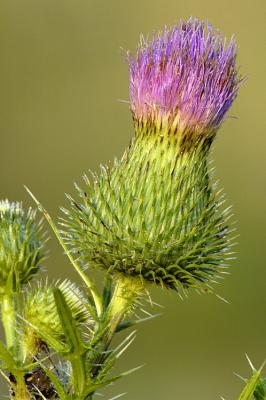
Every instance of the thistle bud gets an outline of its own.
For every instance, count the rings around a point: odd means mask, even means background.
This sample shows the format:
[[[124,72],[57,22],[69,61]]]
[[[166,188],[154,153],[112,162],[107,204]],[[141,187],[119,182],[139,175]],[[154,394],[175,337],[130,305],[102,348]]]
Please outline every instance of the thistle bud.
[[[24,353],[31,356],[36,355],[44,343],[51,346],[58,344],[57,352],[63,349],[65,340],[64,333],[56,305],[53,293],[53,287],[59,288],[64,296],[73,318],[77,324],[85,324],[89,326],[92,320],[89,312],[86,306],[87,302],[84,296],[75,284],[67,281],[59,282],[52,286],[47,284],[39,286],[26,292],[25,297],[24,315],[25,327],[22,340]]]
[[[12,282],[13,286],[17,284],[25,284],[37,273],[45,257],[44,248],[44,236],[42,232],[42,223],[36,221],[36,212],[31,209],[26,213],[23,211],[21,203],[10,203],[8,200],[0,201],[0,295],[4,295],[8,283]]]
[[[77,253],[86,265],[104,268],[108,271],[141,278],[145,282],[154,282],[168,288],[185,289],[192,287],[208,288],[211,281],[219,274],[229,253],[229,241],[227,222],[229,211],[223,211],[220,207],[220,199],[211,186],[208,168],[208,156],[211,143],[228,110],[236,96],[240,81],[235,67],[236,47],[232,40],[226,48],[221,38],[210,26],[196,20],[190,20],[170,30],[166,29],[150,41],[142,39],[135,58],[129,55],[130,91],[131,108],[135,129],[135,135],[131,144],[120,161],[115,161],[113,168],[102,167],[99,177],[93,175],[92,181],[85,177],[86,191],[77,187],[81,200],[81,205],[71,198],[71,210],[64,210],[65,239],[73,253]]]

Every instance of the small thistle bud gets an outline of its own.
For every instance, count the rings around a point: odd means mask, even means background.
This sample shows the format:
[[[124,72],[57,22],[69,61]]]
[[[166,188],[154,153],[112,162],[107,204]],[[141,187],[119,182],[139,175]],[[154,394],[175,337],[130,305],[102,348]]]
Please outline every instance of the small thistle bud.
[[[27,283],[38,271],[45,258],[44,247],[44,236],[42,232],[42,223],[36,221],[36,212],[31,209],[26,213],[23,211],[21,203],[10,203],[8,200],[0,201],[0,295],[4,294],[6,290],[7,281],[12,281],[14,285]]]
[[[227,222],[229,210],[223,212],[220,206],[221,200],[211,186],[208,168],[208,156],[211,143],[235,97],[240,83],[235,66],[236,50],[233,40],[226,48],[221,38],[209,25],[191,19],[170,30],[166,29],[150,41],[142,40],[135,59],[129,55],[130,89],[131,108],[136,134],[131,144],[120,161],[115,161],[113,168],[102,167],[99,177],[93,175],[92,183],[85,177],[86,191],[77,187],[81,201],[81,205],[70,197],[71,210],[64,210],[65,239],[73,253],[77,253],[86,265],[100,267],[112,273],[121,273],[127,276],[138,277],[147,282],[154,282],[163,286],[176,289],[193,287],[206,289],[223,267],[229,252],[229,242]]]
[[[85,324],[89,326],[92,320],[89,312],[86,306],[87,302],[84,296],[74,283],[72,283],[67,280],[52,286],[47,284],[43,285],[40,285],[34,289],[27,291],[25,295],[24,318],[26,323],[22,341],[25,354],[27,354],[31,356],[37,354],[44,342],[48,345],[53,346],[56,342],[61,344],[57,351],[64,349],[64,332],[57,309],[53,293],[53,288],[56,287],[60,289],[66,300],[67,305],[71,311],[73,317],[77,324]]]

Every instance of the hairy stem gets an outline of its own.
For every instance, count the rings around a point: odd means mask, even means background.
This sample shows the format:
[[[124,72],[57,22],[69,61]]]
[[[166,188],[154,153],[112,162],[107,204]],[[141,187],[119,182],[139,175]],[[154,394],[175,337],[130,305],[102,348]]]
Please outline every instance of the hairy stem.
[[[133,305],[139,295],[143,290],[143,284],[141,280],[137,278],[127,277],[121,275],[117,278],[115,287],[103,324],[108,327],[107,331],[102,339],[101,346],[101,354],[95,362],[95,367],[92,368],[91,375],[95,378],[100,370],[105,358],[105,353],[108,349],[118,326],[121,321]]]
[[[71,360],[73,375],[73,382],[75,390],[75,394],[80,395],[83,393],[86,382],[86,375],[85,366],[81,354],[80,357],[76,357]]]
[[[107,316],[107,323],[109,324],[109,328],[106,335],[104,339],[105,346],[108,348],[110,343],[117,328],[124,316],[130,309],[134,303],[140,292],[143,288],[142,282],[138,279],[130,277],[125,277],[120,276],[117,280],[116,286],[108,309]]]
[[[22,373],[16,375],[16,384],[14,400],[31,400],[32,398],[27,388],[24,378],[24,373]]]
[[[15,302],[14,297],[13,295],[8,293],[3,296],[2,301],[1,307],[2,315],[2,321],[4,329],[6,340],[7,348],[10,349],[14,348],[16,343],[16,321]]]

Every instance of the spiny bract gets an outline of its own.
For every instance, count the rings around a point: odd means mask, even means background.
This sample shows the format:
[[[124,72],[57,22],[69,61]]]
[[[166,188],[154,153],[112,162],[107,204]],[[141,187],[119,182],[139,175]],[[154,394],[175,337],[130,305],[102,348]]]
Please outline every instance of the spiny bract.
[[[85,177],[86,190],[77,187],[81,203],[77,202],[69,196],[71,203],[71,210],[62,209],[65,213],[63,235],[70,249],[86,265],[104,268],[112,273],[120,273],[130,276],[138,276],[145,281],[157,283],[170,288],[209,287],[210,282],[221,272],[229,252],[229,243],[227,221],[230,211],[220,209],[221,197],[212,189],[208,172],[208,156],[210,147],[219,126],[236,95],[240,80],[235,70],[235,47],[232,41],[227,49],[209,26],[204,34],[204,23],[191,20],[164,32],[138,48],[136,60],[129,56],[131,109],[136,133],[131,144],[120,161],[115,161],[111,168],[102,167],[99,176],[93,175],[91,182]]]

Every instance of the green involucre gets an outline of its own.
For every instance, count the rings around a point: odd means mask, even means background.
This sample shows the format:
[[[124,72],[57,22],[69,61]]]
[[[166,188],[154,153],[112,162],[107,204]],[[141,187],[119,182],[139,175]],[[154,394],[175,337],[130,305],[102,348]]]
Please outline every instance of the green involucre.
[[[85,175],[86,191],[77,187],[81,200],[79,204],[70,197],[71,205],[70,210],[63,209],[65,216],[63,222],[65,239],[72,252],[78,255],[85,265],[100,267],[114,273],[118,272],[130,276],[138,276],[148,282],[154,282],[173,289],[196,287],[207,288],[215,276],[219,275],[229,252],[228,230],[226,221],[229,216],[229,210],[223,212],[219,206],[221,200],[211,188],[208,172],[208,157],[210,141],[201,137],[198,141],[187,139],[182,141],[178,139],[178,135],[170,132],[161,132],[157,129],[149,132],[138,132],[131,145],[120,161],[115,161],[113,168],[102,167],[99,176],[93,175],[92,183]]]
[[[42,232],[42,222],[36,222],[36,212],[31,209],[26,213],[23,211],[21,203],[13,203],[6,200],[0,202],[0,295],[5,294],[7,282],[11,279],[14,285],[27,283],[38,271],[45,258],[44,245],[44,236]]]

